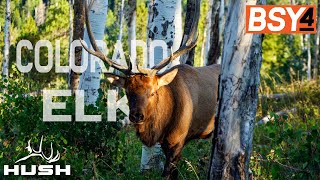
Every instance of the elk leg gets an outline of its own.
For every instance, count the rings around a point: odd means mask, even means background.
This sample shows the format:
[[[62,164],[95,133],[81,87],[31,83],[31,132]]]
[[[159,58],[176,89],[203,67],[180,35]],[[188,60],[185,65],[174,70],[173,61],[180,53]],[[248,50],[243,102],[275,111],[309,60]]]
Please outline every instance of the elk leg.
[[[183,148],[183,143],[176,144],[176,145],[170,148],[169,147],[167,143],[163,143],[165,144],[162,144],[162,148],[166,156],[166,161],[164,169],[162,175],[164,177],[166,177],[166,179],[178,179],[178,171],[176,167],[178,161],[180,160],[182,148]]]

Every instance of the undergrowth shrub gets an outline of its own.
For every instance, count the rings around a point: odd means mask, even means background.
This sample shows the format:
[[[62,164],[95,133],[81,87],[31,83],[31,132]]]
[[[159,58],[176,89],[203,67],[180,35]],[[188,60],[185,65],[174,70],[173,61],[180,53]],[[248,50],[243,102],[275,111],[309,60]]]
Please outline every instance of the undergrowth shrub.
[[[262,117],[268,114],[274,119],[263,125],[258,125],[255,127],[253,147],[253,151],[251,159],[251,169],[256,179],[320,179],[320,130],[319,126],[320,114],[320,87],[319,83],[313,82],[294,82],[294,83],[274,89],[273,91],[262,86],[261,90],[261,94],[265,94],[266,90],[269,94],[284,93],[289,95],[279,99],[261,99],[260,104],[258,117]],[[275,113],[287,109],[291,109],[295,107],[295,112],[279,116]]]
[[[50,144],[52,141],[55,156],[58,150],[60,153],[61,157],[57,164],[66,165],[71,165],[71,169],[72,177],[97,177],[102,176],[109,171],[113,171],[117,173],[125,171],[125,166],[126,154],[124,147],[126,133],[120,130],[122,126],[120,122],[121,118],[124,118],[124,114],[120,112],[118,118],[117,122],[107,122],[106,105],[107,105],[106,92],[100,91],[100,95],[95,108],[92,105],[85,108],[85,115],[102,115],[102,122],[74,122],[75,112],[74,97],[57,97],[53,101],[62,102],[66,102],[66,110],[54,110],[52,114],[72,115],[72,122],[43,122],[43,103],[41,95],[31,96],[29,90],[30,82],[24,81],[22,77],[18,79],[4,80],[0,80],[0,168],[0,172],[4,165],[8,165],[13,166],[17,160],[29,154],[25,148],[29,139],[31,142],[31,146],[37,151],[40,143],[41,136],[43,136],[43,144],[42,148],[47,158],[50,154]],[[46,164],[46,162],[39,157],[34,157],[20,163],[25,165],[38,164]]]

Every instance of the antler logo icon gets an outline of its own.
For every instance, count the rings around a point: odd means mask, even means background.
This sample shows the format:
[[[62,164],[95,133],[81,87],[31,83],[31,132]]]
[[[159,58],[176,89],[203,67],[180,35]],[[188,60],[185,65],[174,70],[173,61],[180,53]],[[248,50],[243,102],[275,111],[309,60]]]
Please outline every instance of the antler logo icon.
[[[60,154],[58,150],[57,149],[57,153],[55,157],[53,157],[53,152],[54,154],[53,150],[52,143],[51,141],[51,153],[49,157],[46,157],[42,151],[42,146],[43,136],[41,136],[40,146],[39,147],[38,151],[37,151],[32,148],[31,149],[30,141],[31,143],[31,138],[28,142],[28,146],[24,149],[27,149],[29,151],[29,155],[27,155],[27,156],[20,159],[15,162],[16,163],[26,160],[31,157],[38,156],[47,161],[47,163],[50,163],[58,161],[60,158]]]

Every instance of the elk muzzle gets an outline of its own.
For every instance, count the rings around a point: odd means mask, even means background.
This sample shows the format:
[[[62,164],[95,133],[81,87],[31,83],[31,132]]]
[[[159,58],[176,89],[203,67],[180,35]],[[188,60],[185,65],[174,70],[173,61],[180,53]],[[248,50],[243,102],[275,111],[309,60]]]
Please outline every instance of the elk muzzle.
[[[143,113],[136,111],[132,111],[134,112],[130,112],[129,119],[131,122],[136,123],[142,123],[142,122],[144,118],[144,117]]]

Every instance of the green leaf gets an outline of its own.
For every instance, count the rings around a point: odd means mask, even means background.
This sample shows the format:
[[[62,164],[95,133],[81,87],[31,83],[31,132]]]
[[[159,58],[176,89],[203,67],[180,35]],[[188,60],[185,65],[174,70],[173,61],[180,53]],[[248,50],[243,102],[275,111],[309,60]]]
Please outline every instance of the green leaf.
[[[309,162],[305,162],[303,165],[303,169],[305,169],[307,167],[308,163]]]

